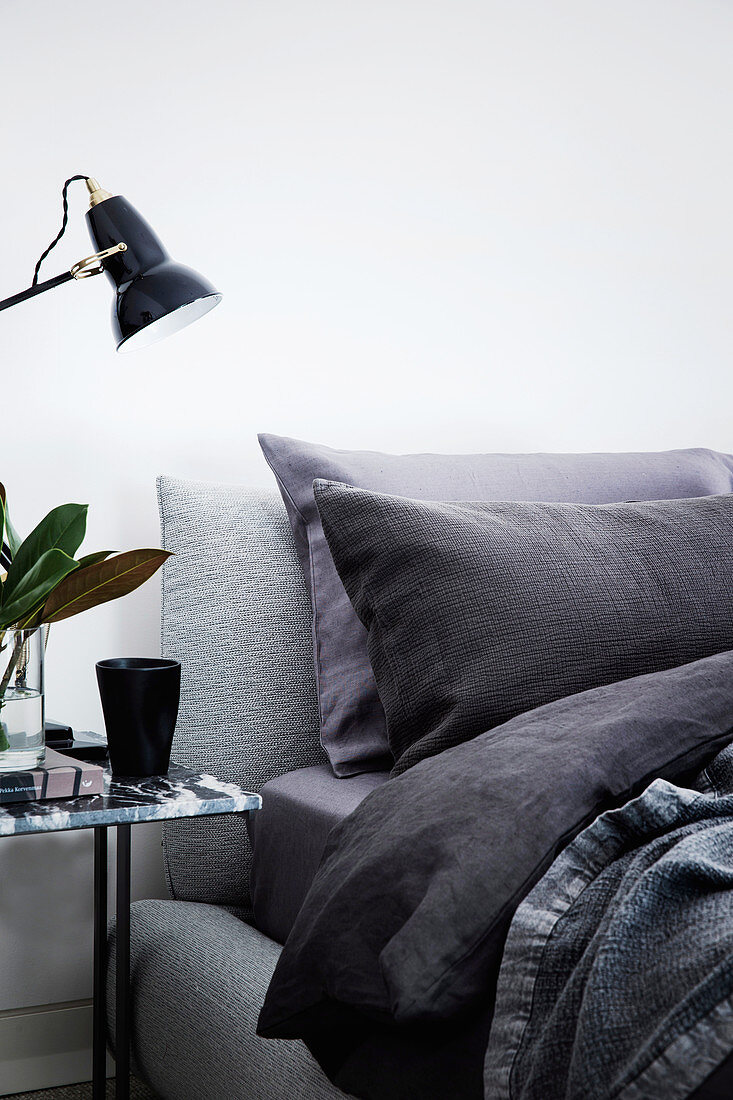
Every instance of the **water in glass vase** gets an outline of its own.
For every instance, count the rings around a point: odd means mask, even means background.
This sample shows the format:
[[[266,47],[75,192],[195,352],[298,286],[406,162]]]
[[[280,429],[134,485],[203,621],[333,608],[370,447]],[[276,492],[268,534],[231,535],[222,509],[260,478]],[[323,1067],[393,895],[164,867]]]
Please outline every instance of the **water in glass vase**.
[[[40,691],[28,689],[8,689],[0,710],[0,771],[10,771],[29,770],[43,763],[45,756],[43,707],[43,696]]]
[[[28,770],[42,763],[45,758],[44,717],[44,655],[46,629],[42,628],[10,628],[0,631],[0,772]]]

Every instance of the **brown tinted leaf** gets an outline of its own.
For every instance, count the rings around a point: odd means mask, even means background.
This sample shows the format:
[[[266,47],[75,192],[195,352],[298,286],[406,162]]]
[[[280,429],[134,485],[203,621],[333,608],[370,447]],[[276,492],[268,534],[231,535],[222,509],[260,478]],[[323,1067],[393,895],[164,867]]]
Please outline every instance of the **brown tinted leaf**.
[[[158,549],[139,549],[118,554],[106,560],[80,568],[63,580],[51,594],[44,606],[41,621],[45,623],[57,622],[132,592],[153,575],[170,555],[169,552]]]

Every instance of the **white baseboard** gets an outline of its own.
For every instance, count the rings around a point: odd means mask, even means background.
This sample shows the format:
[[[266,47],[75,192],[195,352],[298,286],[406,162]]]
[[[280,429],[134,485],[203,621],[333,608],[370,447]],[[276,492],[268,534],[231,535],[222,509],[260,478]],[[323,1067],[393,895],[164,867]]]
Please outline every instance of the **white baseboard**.
[[[0,1097],[25,1092],[91,1080],[92,1036],[92,1009],[91,1000],[35,1007],[29,1009],[0,1012]],[[108,1057],[108,1076],[111,1072],[112,1060]]]

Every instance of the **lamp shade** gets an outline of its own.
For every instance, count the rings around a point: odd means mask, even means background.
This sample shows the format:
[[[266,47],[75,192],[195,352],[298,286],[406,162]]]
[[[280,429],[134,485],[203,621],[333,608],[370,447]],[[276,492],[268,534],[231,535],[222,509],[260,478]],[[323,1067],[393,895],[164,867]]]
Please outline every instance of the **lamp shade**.
[[[90,208],[86,214],[90,235],[97,251],[102,251],[124,241],[127,248],[104,260],[104,268],[116,291],[112,311],[112,322],[117,340],[117,351],[126,351],[150,345],[193,322],[216,306],[223,297],[208,281],[192,269],[173,261],[152,229],[132,205],[122,196],[110,196]]]

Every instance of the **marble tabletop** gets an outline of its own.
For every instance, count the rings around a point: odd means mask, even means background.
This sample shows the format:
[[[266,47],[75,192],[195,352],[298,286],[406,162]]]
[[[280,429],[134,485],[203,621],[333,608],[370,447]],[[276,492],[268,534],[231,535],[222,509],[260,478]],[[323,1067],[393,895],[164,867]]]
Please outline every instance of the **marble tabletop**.
[[[259,809],[261,805],[261,796],[246,791],[235,784],[220,780],[210,774],[171,763],[168,775],[139,779],[112,776],[108,764],[105,768],[104,794],[60,799],[11,803],[0,806],[0,836],[63,831],[101,826],[109,826],[208,815],[237,813]]]

